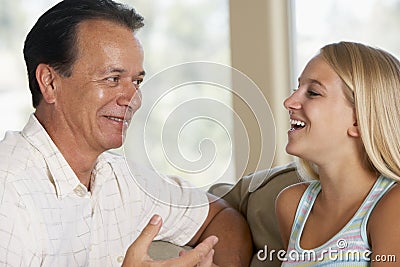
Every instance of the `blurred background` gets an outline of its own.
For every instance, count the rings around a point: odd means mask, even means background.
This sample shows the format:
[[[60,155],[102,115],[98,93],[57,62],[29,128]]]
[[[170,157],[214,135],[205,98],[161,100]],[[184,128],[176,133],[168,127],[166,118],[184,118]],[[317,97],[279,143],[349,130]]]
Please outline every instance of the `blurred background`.
[[[220,89],[200,87],[185,90],[184,96],[170,97],[163,102],[166,112],[177,107],[186,99],[195,99],[200,96],[216,99],[233,110],[227,113],[222,125],[206,120],[198,123],[179,136],[171,136],[171,142],[179,147],[178,151],[192,163],[211,153],[217,153],[226,160],[215,161],[213,156],[208,157],[212,164],[218,164],[214,170],[223,170],[223,176],[218,171],[209,173],[206,177],[213,177],[211,182],[192,181],[200,186],[220,181],[234,182],[243,175],[257,170],[290,162],[292,158],[285,153],[286,133],[289,127],[288,116],[282,105],[283,101],[297,85],[297,78],[308,60],[325,44],[344,40],[361,42],[385,49],[400,58],[400,36],[397,29],[400,24],[400,0],[257,0],[253,1],[227,0],[126,0],[120,2],[133,6],[145,17],[145,26],[138,34],[145,49],[145,67],[147,74],[146,80],[153,79],[173,66],[193,61],[212,62],[228,68],[232,67],[253,81],[262,93],[270,109],[265,108],[265,113],[272,112],[274,120],[271,124],[270,134],[265,134],[257,128],[262,127],[251,119],[252,99],[246,102],[250,115],[242,108],[241,100],[230,93],[221,94]],[[22,52],[24,38],[39,16],[58,0],[0,0],[0,140],[7,130],[21,130],[33,110]],[[143,160],[143,164],[151,164],[161,172],[190,176],[190,172],[183,170],[165,158],[165,153],[157,151],[158,142],[154,153],[144,152],[158,159]],[[118,151],[140,161],[147,156],[139,155],[133,145],[125,150]],[[260,153],[269,153],[271,160],[260,160]],[[212,144],[209,148],[200,144],[204,140],[210,140]],[[239,126],[233,118],[236,114],[241,118]],[[152,94],[150,89],[142,93],[146,104],[146,94]],[[274,141],[275,149],[265,145],[270,141]],[[147,119],[144,113],[137,121]],[[232,77],[231,87],[235,87],[235,81]],[[183,74],[190,80],[190,72]],[[154,166],[153,161],[162,162]],[[244,128],[246,137],[241,136]],[[177,128],[185,128],[181,123]]]

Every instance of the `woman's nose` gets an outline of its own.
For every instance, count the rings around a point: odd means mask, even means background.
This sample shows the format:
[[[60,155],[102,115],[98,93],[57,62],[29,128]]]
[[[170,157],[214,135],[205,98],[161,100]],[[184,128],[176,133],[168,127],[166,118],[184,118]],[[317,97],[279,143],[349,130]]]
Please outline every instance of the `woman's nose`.
[[[287,110],[298,109],[301,107],[301,103],[299,98],[299,94],[298,90],[295,90],[288,98],[287,97],[283,103],[284,106]]]

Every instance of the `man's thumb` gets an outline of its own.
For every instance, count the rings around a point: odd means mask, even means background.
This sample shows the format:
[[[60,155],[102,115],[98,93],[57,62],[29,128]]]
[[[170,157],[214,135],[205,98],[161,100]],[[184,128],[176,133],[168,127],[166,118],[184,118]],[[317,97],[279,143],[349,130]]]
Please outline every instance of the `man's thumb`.
[[[128,249],[126,253],[124,261],[122,266],[142,266],[143,261],[151,260],[148,254],[148,250],[152,241],[158,233],[161,227],[162,223],[161,217],[158,215],[154,215],[146,226],[142,231],[138,238],[134,241]]]
[[[135,247],[135,250],[140,253],[147,254],[147,252],[149,248],[151,243],[157,235],[161,227],[162,223],[162,218],[158,215],[153,215],[149,222],[138,237],[133,243],[131,247]]]

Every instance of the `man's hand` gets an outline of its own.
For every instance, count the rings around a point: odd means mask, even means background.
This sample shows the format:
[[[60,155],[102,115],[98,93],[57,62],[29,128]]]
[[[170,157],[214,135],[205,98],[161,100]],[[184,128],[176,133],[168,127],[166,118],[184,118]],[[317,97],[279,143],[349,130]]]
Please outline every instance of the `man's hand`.
[[[154,215],[147,226],[145,227],[140,235],[127,250],[124,261],[122,265],[124,267],[132,267],[155,266],[159,267],[163,266],[167,267],[172,266],[176,267],[209,266],[217,266],[213,264],[214,249],[213,248],[218,241],[218,238],[214,236],[210,236],[200,243],[194,249],[184,253],[180,253],[180,257],[161,261],[155,261],[147,254],[151,243],[160,230],[162,225],[162,221],[160,216]]]

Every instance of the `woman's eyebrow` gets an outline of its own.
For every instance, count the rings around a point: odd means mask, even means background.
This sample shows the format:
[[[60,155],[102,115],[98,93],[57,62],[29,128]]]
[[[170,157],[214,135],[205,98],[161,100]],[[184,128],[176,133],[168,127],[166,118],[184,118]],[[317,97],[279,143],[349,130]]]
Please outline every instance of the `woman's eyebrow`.
[[[303,78],[303,83],[305,79],[305,82],[312,84],[315,84],[319,86],[326,91],[327,91],[326,86],[324,84],[319,81],[315,79],[309,78],[305,78],[304,80]],[[301,84],[300,81],[301,80],[299,77],[298,82],[300,84]]]

